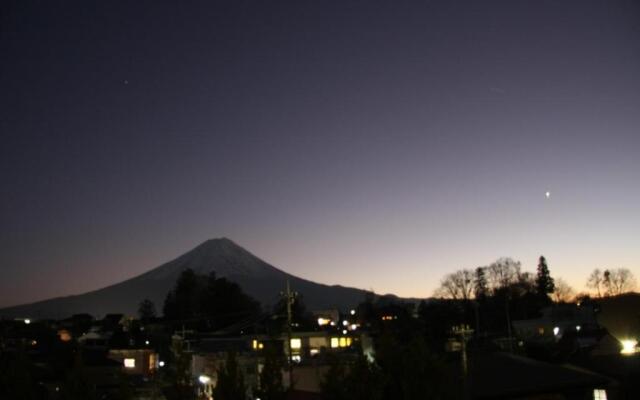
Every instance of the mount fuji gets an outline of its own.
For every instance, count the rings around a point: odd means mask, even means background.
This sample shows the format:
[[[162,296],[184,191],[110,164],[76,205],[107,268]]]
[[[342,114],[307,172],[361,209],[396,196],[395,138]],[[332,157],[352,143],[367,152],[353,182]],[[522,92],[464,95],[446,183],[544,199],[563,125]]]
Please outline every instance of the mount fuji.
[[[214,270],[218,277],[224,277],[239,284],[245,292],[267,307],[275,304],[288,279],[292,289],[302,294],[307,309],[326,309],[330,308],[345,309],[356,305],[364,299],[367,292],[361,289],[316,283],[287,273],[265,262],[227,238],[208,240],[175,259],[138,276],[116,284],[83,294],[61,297],[0,309],[0,317],[62,318],[81,313],[88,313],[95,316],[100,316],[110,313],[122,313],[135,316],[139,303],[146,298],[152,300],[160,313],[166,295],[173,287],[178,277],[183,270],[190,268],[199,274],[208,274]]]

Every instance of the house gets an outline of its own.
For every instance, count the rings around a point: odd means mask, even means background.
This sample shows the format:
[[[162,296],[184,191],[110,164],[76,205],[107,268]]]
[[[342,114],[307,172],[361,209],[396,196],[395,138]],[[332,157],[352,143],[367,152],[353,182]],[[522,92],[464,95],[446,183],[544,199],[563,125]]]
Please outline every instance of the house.
[[[513,326],[517,335],[526,342],[549,343],[555,343],[562,339],[565,335],[569,334],[573,335],[578,334],[583,338],[584,346],[595,345],[595,339],[589,342],[588,337],[593,333],[600,332],[600,327],[597,321],[593,307],[586,305],[581,306],[573,304],[559,304],[542,309],[542,316],[539,318],[513,321]]]
[[[124,372],[129,375],[138,375],[146,377],[150,377],[155,373],[159,366],[159,357],[155,350],[148,348],[123,348],[119,349],[109,349],[107,357],[112,360],[119,362],[122,367]]]
[[[609,395],[615,388],[616,382],[602,375],[572,366],[558,365],[543,362],[507,353],[478,353],[470,357],[469,381],[471,398],[475,400],[504,400],[508,399],[533,400],[615,400]]]
[[[218,371],[226,362],[229,352],[233,352],[249,389],[259,386],[259,377],[264,365],[264,350],[275,347],[287,357],[289,350],[286,334],[276,337],[265,335],[248,335],[233,337],[210,336],[210,337],[193,335],[187,339],[175,334],[174,340],[184,340],[186,348],[191,355],[191,374],[201,396],[210,399],[217,384]],[[292,333],[290,345],[291,351],[291,358],[293,362],[292,373],[298,395],[314,395],[320,392],[320,383],[328,368],[322,356],[328,352],[340,353],[350,357],[360,350],[354,345],[361,340],[360,335],[339,333],[335,331],[313,331]],[[287,388],[290,382],[288,370],[283,368],[283,383]]]
[[[252,350],[251,345],[251,340],[247,337],[234,337],[230,338],[220,337],[215,337],[211,338],[200,338],[199,340],[191,341],[189,345],[191,356],[191,373],[198,389],[198,395],[208,399],[212,399],[213,391],[217,384],[219,370],[225,363],[230,352],[234,352],[239,367],[243,374],[247,388],[252,388],[257,386],[259,382],[258,378],[262,363],[262,359],[258,353]]]

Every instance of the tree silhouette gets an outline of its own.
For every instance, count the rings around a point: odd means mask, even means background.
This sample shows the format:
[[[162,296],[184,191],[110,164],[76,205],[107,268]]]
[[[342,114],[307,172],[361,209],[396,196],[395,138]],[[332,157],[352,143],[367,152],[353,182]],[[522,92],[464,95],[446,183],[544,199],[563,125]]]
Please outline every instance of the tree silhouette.
[[[192,269],[185,269],[176,282],[175,288],[168,293],[163,308],[165,319],[176,321],[195,321],[201,324],[207,323],[207,328],[220,328],[225,327],[259,314],[260,310],[259,303],[243,292],[239,285],[224,278],[217,278],[214,271],[207,276],[195,274]]]
[[[521,275],[521,263],[510,258],[501,258],[484,268],[487,275],[487,280],[491,291],[493,292],[500,289],[508,287],[518,282]]]
[[[166,397],[170,400],[186,400],[195,399],[195,396],[192,384],[191,369],[191,354],[184,349],[184,345],[182,341],[174,341],[172,348],[172,361],[169,368],[165,372],[168,386],[165,390]]]
[[[604,278],[601,270],[597,268],[593,270],[588,279],[586,286],[591,289],[595,291],[598,297],[602,297],[603,293]]]
[[[329,368],[325,374],[321,383],[321,389],[323,397],[324,398],[336,400],[345,400],[349,399],[349,394],[345,385],[346,370],[344,364],[339,360],[337,356],[330,356],[329,361]]]
[[[479,267],[475,269],[474,286],[474,294],[476,299],[481,300],[487,297],[489,293],[488,290],[488,284],[484,267]]]
[[[206,283],[200,293],[196,294],[197,298],[198,314],[209,319],[214,326],[219,327],[223,327],[255,315],[259,314],[260,310],[260,306],[258,302],[249,296],[245,294],[239,285],[224,278],[217,278],[213,271],[206,279]]]
[[[605,270],[603,276],[603,285],[608,296],[613,296],[622,294],[631,291],[635,288],[636,284],[635,278],[631,272],[631,271],[625,268],[619,268],[617,269]]]
[[[536,291],[540,297],[547,297],[554,292],[555,288],[554,280],[550,275],[546,260],[544,256],[540,256],[538,265],[537,269],[536,284]]]
[[[226,362],[217,370],[217,383],[212,396],[217,400],[246,400],[247,396],[247,392],[243,374],[239,367],[236,356],[234,352],[228,352]]]
[[[293,302],[291,306],[292,322],[301,329],[312,329],[316,327],[315,321],[312,314],[307,311],[303,296],[299,293],[296,293]],[[273,309],[278,326],[274,327],[278,330],[286,331],[287,311],[287,300],[285,296],[281,296],[275,305]]]
[[[382,398],[389,399],[403,399],[407,400],[420,399],[448,399],[455,397],[451,391],[459,387],[453,384],[453,374],[447,367],[444,361],[429,350],[424,341],[420,337],[416,336],[408,340],[404,340],[396,335],[384,333],[379,339],[376,346],[376,361],[384,377],[377,380],[384,383],[383,394]]]
[[[150,299],[146,298],[140,302],[138,309],[138,314],[139,318],[143,321],[147,321],[152,319],[156,317],[156,310],[155,305]]]
[[[195,295],[198,291],[199,281],[197,276],[191,268],[186,268],[180,275],[173,290],[169,292],[165,300],[163,311],[164,316],[168,319],[179,320],[191,319],[195,316],[196,310],[196,297]]]
[[[89,381],[84,367],[81,350],[77,350],[73,367],[68,373],[65,381],[62,386],[60,398],[63,400],[88,400],[97,399],[97,395],[95,389],[95,385]]]
[[[360,354],[355,360],[348,362],[341,360],[335,356],[329,358],[329,368],[321,383],[321,390],[324,398],[335,400],[375,400],[382,399],[384,379],[380,370],[374,363],[368,361],[364,355]]]
[[[563,279],[559,278],[555,280],[555,287],[554,291],[552,295],[554,301],[559,303],[571,301],[574,298],[575,292],[571,286],[566,283]]]
[[[449,298],[459,300],[469,300],[472,296],[474,292],[474,274],[472,270],[464,269],[446,275],[441,281],[440,287],[436,290],[435,295],[436,297],[445,298]]]
[[[19,349],[15,352],[0,352],[0,399],[14,399],[35,400],[39,398],[35,390],[36,386],[30,370],[31,365],[30,361],[22,349]]]
[[[279,352],[275,346],[268,346],[264,351],[264,365],[260,375],[259,387],[254,390],[255,397],[264,400],[283,400],[287,394],[283,384],[283,377],[284,357],[281,351]]]

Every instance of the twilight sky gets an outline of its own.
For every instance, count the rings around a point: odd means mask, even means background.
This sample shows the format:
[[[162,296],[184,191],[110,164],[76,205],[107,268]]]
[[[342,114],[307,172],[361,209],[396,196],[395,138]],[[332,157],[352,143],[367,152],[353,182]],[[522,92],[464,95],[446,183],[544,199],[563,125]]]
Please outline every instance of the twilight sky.
[[[580,290],[592,269],[626,267],[640,277],[640,4],[634,0],[372,1],[319,0],[265,1],[51,1],[6,0],[0,6],[0,306],[87,291],[132,277],[179,255],[209,238],[226,236],[282,270],[310,279],[411,296],[429,296],[445,273],[485,265],[502,256],[511,256],[533,271],[539,255],[546,255],[553,276],[561,277]]]

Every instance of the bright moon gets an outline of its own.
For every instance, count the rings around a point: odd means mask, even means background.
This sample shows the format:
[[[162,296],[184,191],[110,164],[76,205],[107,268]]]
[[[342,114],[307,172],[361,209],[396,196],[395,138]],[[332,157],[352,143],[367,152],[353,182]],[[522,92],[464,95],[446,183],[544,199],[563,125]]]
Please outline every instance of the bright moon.
[[[548,191],[546,191],[545,194],[545,196],[547,199],[550,198],[551,193]]]

